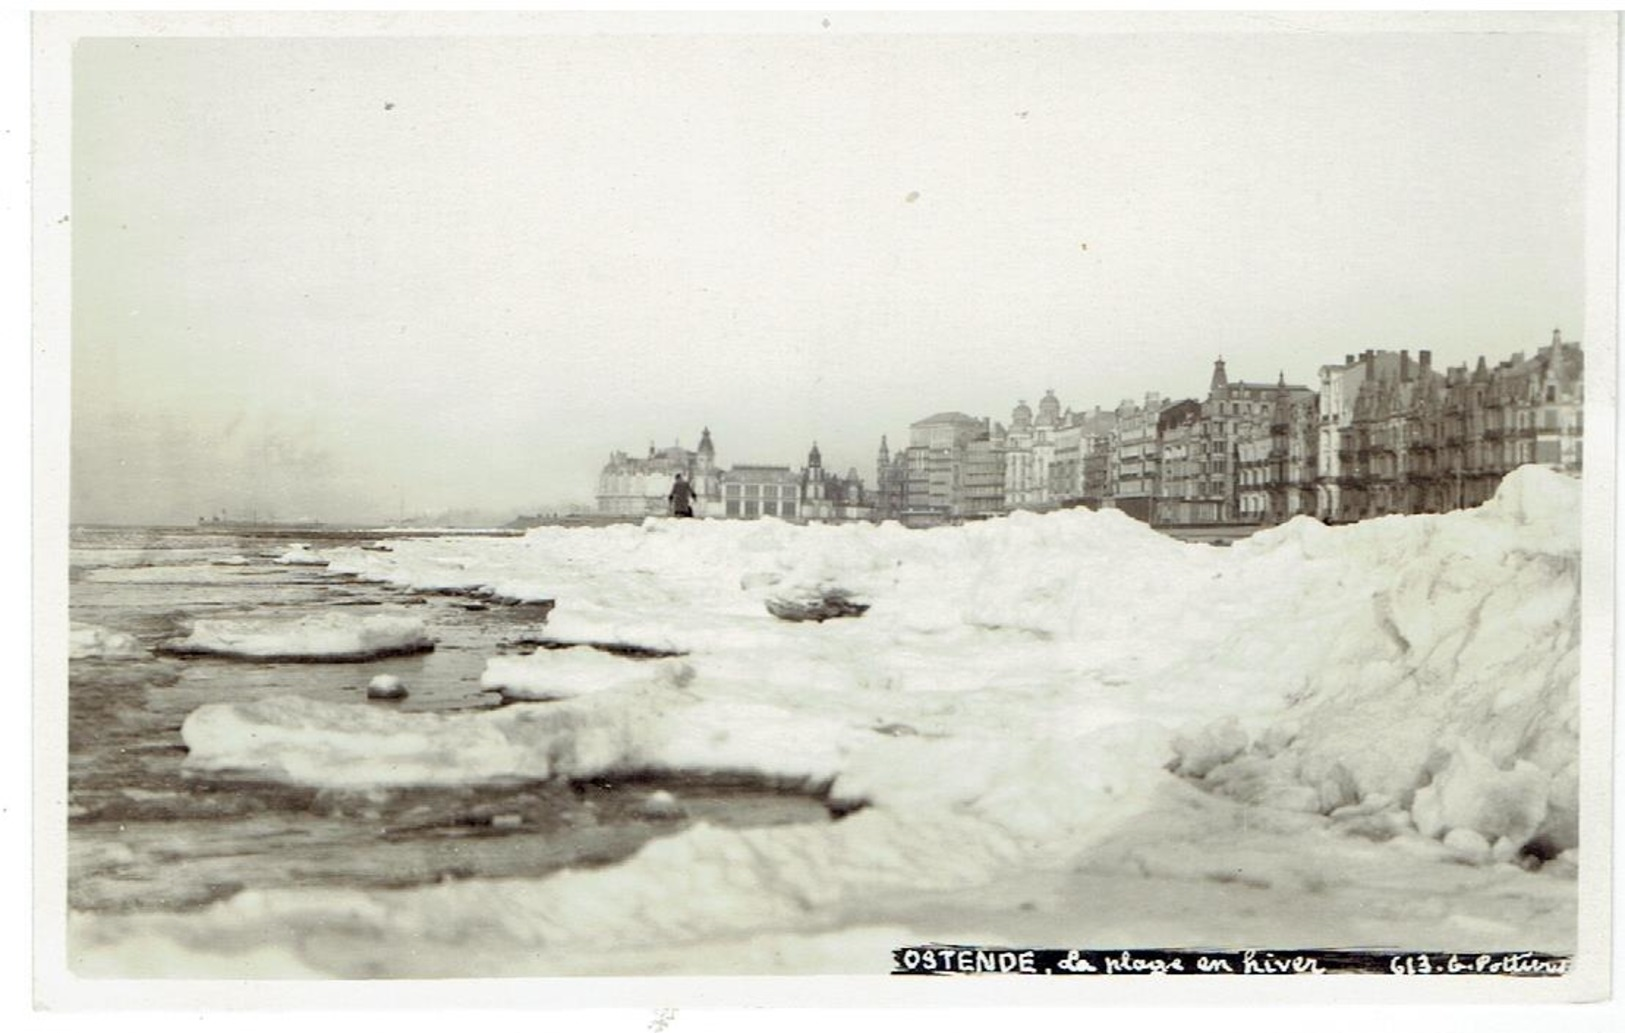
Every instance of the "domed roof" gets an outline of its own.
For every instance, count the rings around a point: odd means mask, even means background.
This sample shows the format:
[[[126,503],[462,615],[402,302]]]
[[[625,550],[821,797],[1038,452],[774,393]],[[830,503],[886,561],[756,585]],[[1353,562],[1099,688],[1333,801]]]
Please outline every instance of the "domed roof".
[[[1012,425],[1010,429],[1020,431],[1031,427],[1033,414],[1032,410],[1023,399],[1012,411]]]
[[[1058,422],[1060,413],[1060,403],[1053,390],[1049,389],[1041,400],[1038,408],[1040,424],[1052,426]]]

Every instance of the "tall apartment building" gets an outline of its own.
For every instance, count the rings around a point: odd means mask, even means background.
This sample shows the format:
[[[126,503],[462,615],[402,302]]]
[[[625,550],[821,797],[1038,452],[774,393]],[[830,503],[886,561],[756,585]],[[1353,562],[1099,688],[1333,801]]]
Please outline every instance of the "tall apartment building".
[[[1110,436],[1110,452],[1106,504],[1150,523],[1157,493],[1160,462],[1160,443],[1158,437],[1158,421],[1162,412],[1170,404],[1157,393],[1148,392],[1142,405],[1126,399],[1115,410],[1115,425]]]
[[[1268,423],[1255,428],[1254,433],[1237,443],[1238,517],[1243,522],[1273,524],[1315,511],[1318,458],[1318,397],[1315,392],[1286,385],[1283,374],[1277,382]]]
[[[1414,364],[1408,351],[1400,351],[1398,365],[1375,363],[1356,394],[1350,431],[1341,436],[1343,480],[1347,493],[1341,518],[1357,520],[1394,513],[1413,513],[1425,510],[1424,484],[1438,473],[1435,453],[1423,446],[1422,438],[1433,419],[1444,378],[1431,369],[1431,353],[1423,350]]]
[[[1103,412],[1098,406],[1088,413],[1065,412],[1054,435],[1054,453],[1048,468],[1050,500],[1062,506],[1075,505],[1099,506],[1106,490],[1110,433],[1115,425],[1115,412]]]
[[[882,495],[875,508],[885,518],[897,519],[910,526],[934,526],[964,516],[972,500],[986,500],[988,488],[984,484],[999,453],[989,448],[971,449],[972,443],[990,439],[989,422],[957,412],[942,412],[911,424],[909,447],[889,457],[882,439]],[[967,458],[974,451],[977,457],[971,482],[967,482]]]
[[[1207,400],[1203,403],[1197,436],[1201,453],[1198,459],[1199,499],[1216,522],[1237,522],[1249,520],[1240,499],[1241,476],[1240,457],[1242,442],[1268,436],[1280,406],[1304,403],[1313,397],[1314,391],[1302,385],[1286,385],[1283,372],[1276,383],[1229,381],[1222,356],[1215,361]],[[1248,448],[1249,460],[1257,464],[1256,448]],[[1252,504],[1256,509],[1259,499],[1254,494]]]
[[[963,453],[959,501],[956,516],[975,518],[992,516],[1006,511],[1005,490],[1006,462],[1004,450],[989,433],[979,433],[966,442]]]
[[[1391,379],[1399,376],[1401,353],[1367,350],[1359,356],[1347,355],[1342,365],[1330,364],[1320,367],[1317,456],[1319,465],[1316,489],[1315,515],[1324,522],[1334,523],[1357,519],[1364,508],[1364,474],[1354,465],[1358,450],[1354,435],[1356,401],[1364,384],[1381,376]]]
[[[1154,522],[1168,524],[1212,523],[1218,520],[1217,505],[1206,497],[1205,460],[1207,445],[1203,438],[1202,407],[1196,400],[1187,399],[1164,408],[1158,419],[1160,463],[1156,508],[1152,515]]]

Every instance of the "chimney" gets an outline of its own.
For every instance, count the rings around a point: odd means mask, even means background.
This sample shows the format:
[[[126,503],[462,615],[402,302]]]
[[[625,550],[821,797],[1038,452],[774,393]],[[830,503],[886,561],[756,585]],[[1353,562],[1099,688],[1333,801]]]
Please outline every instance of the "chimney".
[[[1346,353],[1344,365],[1346,366],[1354,366],[1354,355]]]
[[[1412,379],[1411,360],[1409,349],[1400,351],[1401,362],[1400,363],[1400,383],[1408,382]]]
[[[1552,345],[1561,345],[1561,335],[1559,329],[1554,328],[1552,339]]]
[[[1419,367],[1422,378],[1426,379],[1431,372],[1431,350],[1420,350],[1418,354],[1419,358]]]

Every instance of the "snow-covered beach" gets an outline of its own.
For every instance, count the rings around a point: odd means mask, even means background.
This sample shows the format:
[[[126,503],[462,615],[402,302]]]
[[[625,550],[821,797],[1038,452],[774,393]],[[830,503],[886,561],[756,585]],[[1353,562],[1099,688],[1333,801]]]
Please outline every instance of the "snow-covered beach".
[[[548,647],[485,657],[479,686],[508,705],[435,711],[288,690],[200,703],[182,725],[187,778],[244,777],[318,792],[382,794],[626,778],[740,778],[824,797],[840,819],[737,828],[696,820],[608,865],[400,886],[251,886],[200,907],[70,915],[71,964],[81,974],[384,976],[885,973],[893,947],[930,942],[1082,947],[1392,947],[1435,950],[1574,950],[1576,921],[1580,531],[1578,481],[1525,467],[1480,509],[1328,528],[1304,518],[1222,549],[1175,542],[1113,511],[1026,514],[953,528],[657,520],[603,529],[538,528],[521,537],[401,539],[382,549],[323,548],[312,576],[553,604],[541,628]],[[256,626],[255,648],[286,654],[310,631],[292,623],[277,649],[275,626]],[[838,595],[853,614],[821,621],[778,617]],[[426,629],[401,624],[402,642],[418,643]],[[682,789],[657,803],[680,810]]]

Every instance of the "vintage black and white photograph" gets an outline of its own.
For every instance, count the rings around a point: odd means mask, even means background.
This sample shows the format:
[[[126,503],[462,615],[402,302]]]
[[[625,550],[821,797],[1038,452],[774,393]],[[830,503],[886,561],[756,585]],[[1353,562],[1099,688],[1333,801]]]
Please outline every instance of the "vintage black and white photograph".
[[[911,994],[997,976],[1023,987],[1166,986],[1169,977],[1331,976],[1342,993],[1395,984],[1574,1000],[1607,985],[1618,33],[1614,14],[893,16],[838,14],[727,16],[39,16],[59,66],[37,74],[44,162],[35,235],[59,274],[64,457],[59,519],[60,635],[34,691],[56,728],[58,874],[37,905],[75,994],[107,981],[870,976]]]

